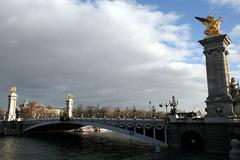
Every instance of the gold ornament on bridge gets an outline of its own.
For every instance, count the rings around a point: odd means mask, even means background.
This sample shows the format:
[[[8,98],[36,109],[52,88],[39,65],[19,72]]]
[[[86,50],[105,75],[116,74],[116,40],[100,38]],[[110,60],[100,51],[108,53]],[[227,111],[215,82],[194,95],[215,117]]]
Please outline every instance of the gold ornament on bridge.
[[[17,89],[16,87],[11,87],[9,90],[10,93],[16,93]]]
[[[195,17],[198,21],[199,20],[205,27],[206,25],[206,29],[204,31],[205,35],[207,35],[209,37],[219,35],[221,31],[220,30],[220,24],[224,21],[221,18],[221,17],[217,19],[214,19],[214,16],[208,16],[207,18]]]
[[[73,99],[74,96],[68,93],[67,96],[67,100]]]

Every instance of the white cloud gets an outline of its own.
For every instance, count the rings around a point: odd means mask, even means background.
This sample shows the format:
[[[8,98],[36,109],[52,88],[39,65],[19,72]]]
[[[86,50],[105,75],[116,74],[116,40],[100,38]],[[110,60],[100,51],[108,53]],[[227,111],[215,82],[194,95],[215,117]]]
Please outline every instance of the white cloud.
[[[238,82],[239,84],[240,81],[240,77],[239,76],[240,74],[239,67],[238,65],[238,70],[235,70],[231,72],[232,77],[234,77],[237,83]]]
[[[240,12],[240,1],[238,0],[210,0],[209,2],[213,4],[222,6],[226,6],[236,9],[237,12]]]
[[[239,24],[235,26],[231,32],[231,35],[234,36],[240,36],[240,24]]]
[[[233,66],[237,66],[240,62],[240,44],[236,43],[232,43],[229,48],[229,54],[230,52],[229,59],[230,57],[230,62]],[[240,25],[236,25],[232,30],[230,33],[230,34],[232,37],[236,37],[236,36],[240,35]],[[235,67],[234,67],[233,70],[234,68],[234,73],[237,68]]]
[[[240,46],[236,44],[231,44],[229,48],[229,51],[230,55],[229,56],[230,62],[236,64],[240,62],[240,55],[239,57],[240,51],[239,53],[240,49]]]
[[[179,100],[180,106],[189,109],[193,107],[204,107],[204,102],[206,95],[205,65],[186,63],[187,57],[192,56],[192,51],[196,49],[190,39],[189,24],[176,24],[181,17],[174,13],[165,13],[155,10],[152,6],[140,5],[133,1],[91,1],[83,2],[75,0],[39,0],[35,1],[29,0],[21,1],[13,0],[2,3],[0,7],[0,45],[1,49],[0,70],[1,74],[0,81],[4,85],[0,85],[1,97],[5,97],[7,88],[13,85],[17,86],[20,99],[29,98],[36,99],[49,104],[63,104],[66,93],[70,92],[74,94],[76,103],[92,104],[132,105],[145,106],[150,99],[155,103],[167,100],[174,94]]]

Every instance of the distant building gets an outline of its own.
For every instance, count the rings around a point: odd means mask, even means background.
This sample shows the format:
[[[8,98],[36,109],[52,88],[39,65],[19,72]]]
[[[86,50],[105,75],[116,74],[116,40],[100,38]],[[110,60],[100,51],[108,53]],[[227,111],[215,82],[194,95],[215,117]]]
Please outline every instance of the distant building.
[[[63,114],[64,110],[64,108],[56,108],[50,107],[46,107],[44,108],[45,116],[50,117],[54,118],[52,117],[58,117]]]
[[[203,117],[200,111],[196,111],[198,112],[180,112],[176,114],[177,118],[202,118]]]
[[[30,102],[27,101],[27,99],[25,99],[24,102],[19,105],[18,113],[18,117],[23,118],[56,118],[63,114],[64,110],[64,108],[59,108],[49,107],[51,106],[46,107],[46,106],[40,103],[34,101]]]

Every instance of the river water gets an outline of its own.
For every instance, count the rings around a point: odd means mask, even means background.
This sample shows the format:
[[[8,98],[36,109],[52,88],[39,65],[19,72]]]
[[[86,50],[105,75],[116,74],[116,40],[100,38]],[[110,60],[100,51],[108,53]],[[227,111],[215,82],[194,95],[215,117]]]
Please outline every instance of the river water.
[[[156,159],[165,160],[216,160],[226,160],[229,158],[225,155],[208,155],[202,152],[196,153],[188,152],[179,152],[172,150],[164,150],[160,153],[154,153],[154,147],[150,144],[146,144],[136,140],[130,136],[127,136],[113,132],[97,132],[78,134],[80,133],[66,132],[59,132],[57,133],[49,133],[45,134],[17,136],[5,137],[0,137],[0,159],[7,160],[29,160],[27,159],[36,160],[104,160],[146,160]]]

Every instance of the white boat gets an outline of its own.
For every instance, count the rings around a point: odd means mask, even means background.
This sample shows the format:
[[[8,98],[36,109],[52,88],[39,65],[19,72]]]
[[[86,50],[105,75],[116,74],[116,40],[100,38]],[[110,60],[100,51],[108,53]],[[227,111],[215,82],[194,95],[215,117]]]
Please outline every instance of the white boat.
[[[87,126],[81,127],[81,131],[84,132],[93,132],[97,129],[94,127],[89,125]]]
[[[99,132],[111,132],[111,130],[106,129],[102,128],[99,128]]]

